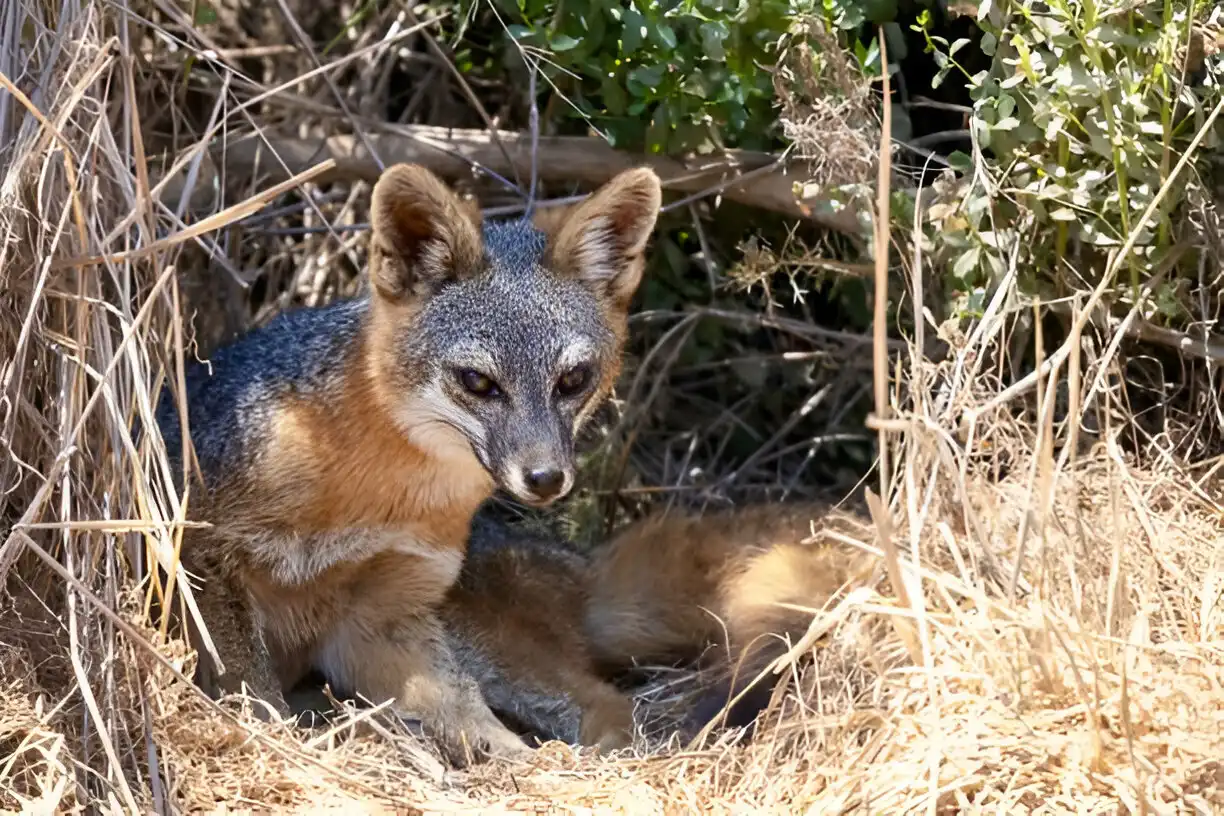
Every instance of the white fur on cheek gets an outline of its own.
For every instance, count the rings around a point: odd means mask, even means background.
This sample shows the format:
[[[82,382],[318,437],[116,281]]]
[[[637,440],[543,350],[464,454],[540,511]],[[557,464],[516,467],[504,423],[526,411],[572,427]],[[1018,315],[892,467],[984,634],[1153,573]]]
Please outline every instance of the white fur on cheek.
[[[472,444],[483,446],[485,442],[485,428],[474,416],[463,410],[447,397],[438,382],[434,381],[422,389],[410,400],[397,407],[395,418],[400,427],[411,441],[441,458],[483,469],[472,450]]]
[[[531,493],[522,477],[522,469],[510,464],[505,470],[502,475],[502,481],[507,490],[513,495],[520,498],[526,497],[530,497]]]

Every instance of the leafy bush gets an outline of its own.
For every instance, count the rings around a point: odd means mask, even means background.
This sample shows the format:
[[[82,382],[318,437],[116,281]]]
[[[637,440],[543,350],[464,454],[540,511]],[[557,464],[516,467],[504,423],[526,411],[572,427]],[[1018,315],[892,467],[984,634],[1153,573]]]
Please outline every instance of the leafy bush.
[[[1020,292],[1048,300],[1096,286],[1106,253],[1123,245],[1220,96],[1224,67],[1220,53],[1210,54],[1202,45],[1218,35],[1221,9],[1208,3],[1135,3],[1125,0],[1086,3],[1056,0],[1046,3],[984,1],[978,8],[978,20],[985,33],[981,47],[994,58],[992,69],[966,75],[974,102],[971,128],[980,156],[954,155],[951,161],[964,175],[944,181],[945,200],[931,211],[933,248],[948,264],[960,312],[975,314],[989,289],[1000,281],[1014,254]],[[1188,238],[1184,218],[1189,207],[1205,204],[1211,191],[1192,169],[1174,185],[1152,224],[1143,229],[1113,293],[1115,303],[1132,305],[1143,279],[1140,269],[1156,267],[1175,242]],[[1150,318],[1185,322],[1187,280],[1174,278],[1161,283],[1145,313]],[[917,24],[942,66],[937,81],[960,67],[958,45],[931,34],[929,16]],[[1219,149],[1221,130],[1219,123],[1203,144],[1204,156]]]
[[[766,150],[779,144],[770,68],[776,60],[775,43],[788,29],[798,4],[784,0],[668,0],[664,2],[601,0],[494,0],[494,4],[515,43],[530,54],[544,56],[540,67],[572,104],[566,114],[589,122],[616,146],[662,153],[736,146]]]

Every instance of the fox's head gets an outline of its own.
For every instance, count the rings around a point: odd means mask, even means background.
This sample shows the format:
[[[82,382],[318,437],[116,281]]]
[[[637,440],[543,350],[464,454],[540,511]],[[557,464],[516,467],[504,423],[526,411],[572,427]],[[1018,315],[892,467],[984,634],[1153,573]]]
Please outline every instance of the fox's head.
[[[429,171],[409,164],[387,169],[373,189],[369,270],[372,295],[372,363],[380,398],[404,433],[434,454],[470,462],[473,456],[493,482],[523,502],[541,507],[567,494],[574,484],[574,439],[581,426],[611,390],[620,369],[629,304],[642,276],[645,249],[661,203],[660,179],[649,169],[626,170],[568,212],[549,214],[548,222],[521,220],[481,225],[479,214]]]

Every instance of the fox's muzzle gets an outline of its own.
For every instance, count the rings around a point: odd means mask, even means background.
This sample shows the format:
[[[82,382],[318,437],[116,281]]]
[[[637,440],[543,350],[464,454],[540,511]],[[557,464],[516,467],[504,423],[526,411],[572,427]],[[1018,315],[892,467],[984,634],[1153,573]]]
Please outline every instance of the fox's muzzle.
[[[553,457],[544,457],[505,462],[495,475],[500,485],[517,499],[533,506],[545,506],[562,498],[571,491],[574,481],[574,470],[572,462],[568,456],[562,462]]]
[[[535,506],[546,506],[566,496],[572,489],[575,479],[575,470],[570,426],[554,411],[542,408],[525,417],[519,413],[507,423],[500,433],[491,434],[489,453],[492,460],[490,470],[501,487],[522,502]]]

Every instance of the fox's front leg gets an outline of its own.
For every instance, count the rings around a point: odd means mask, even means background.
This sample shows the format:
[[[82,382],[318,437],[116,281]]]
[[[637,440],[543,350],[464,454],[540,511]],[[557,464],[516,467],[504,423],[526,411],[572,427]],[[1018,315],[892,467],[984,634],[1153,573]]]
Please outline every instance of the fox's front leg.
[[[428,553],[383,553],[359,567],[346,592],[347,603],[333,629],[322,638],[314,663],[335,686],[379,704],[391,699],[398,714],[418,720],[454,763],[463,764],[478,756],[525,757],[532,750],[497,718],[485,701],[474,678],[461,669],[448,643],[437,610],[458,569],[446,568],[448,559],[461,563],[460,551]]]
[[[484,700],[474,679],[460,669],[447,644],[440,624],[432,613],[426,612],[389,619],[366,607],[343,624],[324,644],[318,659],[323,672],[340,686],[376,704],[391,700],[398,715],[418,719],[427,733],[438,742],[450,761],[463,765],[479,757],[523,758],[532,750],[496,717]]]

